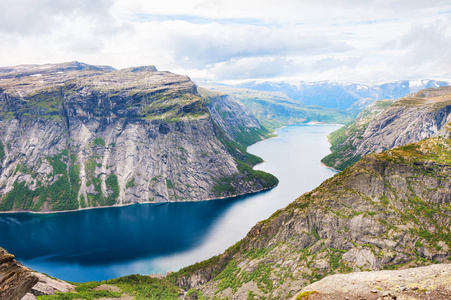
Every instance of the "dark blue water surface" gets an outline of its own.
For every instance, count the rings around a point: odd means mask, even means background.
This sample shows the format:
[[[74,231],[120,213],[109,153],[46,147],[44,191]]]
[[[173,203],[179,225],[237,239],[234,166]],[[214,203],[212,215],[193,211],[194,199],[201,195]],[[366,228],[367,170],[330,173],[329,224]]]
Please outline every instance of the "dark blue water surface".
[[[332,125],[300,125],[284,127],[277,132],[279,137],[266,140],[249,147],[248,151],[261,157],[266,161],[255,168],[272,173],[280,179],[279,186],[272,190],[252,195],[211,201],[136,205],[121,207],[94,209],[74,212],[47,214],[0,214],[0,246],[15,254],[17,259],[30,268],[66,280],[78,282],[107,279],[130,274],[166,273],[205,259],[220,253],[243,237],[257,221],[267,218],[274,212],[292,202],[295,198],[319,185],[323,181],[336,173],[320,165],[320,159],[329,153],[326,135],[340,127]]]

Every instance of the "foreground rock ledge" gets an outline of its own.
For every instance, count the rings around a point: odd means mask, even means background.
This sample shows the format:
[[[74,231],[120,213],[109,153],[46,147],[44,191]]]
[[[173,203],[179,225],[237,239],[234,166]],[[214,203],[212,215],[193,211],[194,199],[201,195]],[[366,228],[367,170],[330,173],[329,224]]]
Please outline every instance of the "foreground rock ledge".
[[[14,259],[14,255],[10,254],[4,249],[0,247],[0,299],[5,300],[12,300],[21,299],[38,281],[38,279],[31,270],[23,266],[18,262]]]
[[[402,270],[359,272],[348,274],[340,274],[329,276],[302,289],[299,298],[304,299],[376,299],[451,299],[451,264],[441,264]]]

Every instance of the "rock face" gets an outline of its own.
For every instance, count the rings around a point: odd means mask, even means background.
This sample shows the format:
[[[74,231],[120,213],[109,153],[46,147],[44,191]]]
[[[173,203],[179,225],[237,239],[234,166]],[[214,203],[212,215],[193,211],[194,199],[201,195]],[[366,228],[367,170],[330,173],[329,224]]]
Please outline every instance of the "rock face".
[[[169,280],[186,289],[196,288],[207,297],[228,297],[232,299],[246,299],[249,295],[277,299],[292,298],[305,286],[330,274],[370,270],[397,269],[449,261],[451,253],[451,154],[451,140],[439,136],[377,154],[370,154],[324,183],[313,191],[303,195],[285,208],[276,212],[268,219],[258,223],[244,239],[218,256],[168,275]]]
[[[206,99],[207,105],[214,121],[219,127],[223,129],[225,134],[228,139],[235,141],[244,147],[248,146],[267,137],[271,136],[269,131],[267,129],[260,125],[259,121],[248,111],[244,105],[231,95],[212,92],[201,88],[199,91],[203,98]]]
[[[72,210],[91,207],[153,202],[203,200],[254,192],[275,186],[278,180],[261,172],[256,173],[250,167],[257,158],[245,152],[237,150],[226,137],[221,137],[204,101],[198,93],[195,85],[188,77],[158,71],[152,66],[115,70],[109,67],[92,66],[76,62],[56,65],[24,66],[0,70],[0,195],[0,211],[41,211]]]
[[[330,135],[331,149],[332,153],[324,158],[322,162],[331,167],[341,170],[355,162],[363,156],[369,153],[379,152],[422,140],[429,137],[448,133],[442,130],[445,124],[451,121],[451,87],[426,89],[397,100],[386,100],[375,102],[360,113],[354,121]]]
[[[26,268],[19,263],[14,259],[14,255],[10,254],[4,249],[0,247],[0,299],[9,300],[19,300],[38,282],[38,278],[34,275],[32,271]]]

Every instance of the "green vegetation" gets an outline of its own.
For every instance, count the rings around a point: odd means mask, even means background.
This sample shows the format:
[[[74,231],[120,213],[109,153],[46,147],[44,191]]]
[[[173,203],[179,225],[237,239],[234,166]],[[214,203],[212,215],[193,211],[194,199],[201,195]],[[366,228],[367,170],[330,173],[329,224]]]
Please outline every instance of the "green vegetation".
[[[108,196],[105,201],[105,204],[110,206],[115,204],[117,199],[119,195],[119,189],[117,177],[115,174],[110,174],[105,181],[107,188],[112,190],[112,193],[108,195]]]
[[[253,169],[243,162],[236,159],[237,166],[240,173],[235,176],[221,178],[216,180],[215,184],[212,190],[217,197],[224,196],[230,196],[236,193],[234,185],[238,180],[242,180],[251,184],[256,185],[257,181],[261,184],[264,189],[268,189],[273,187],[277,185],[279,181],[276,177],[271,174],[261,171]]]
[[[308,299],[309,296],[318,292],[314,291],[305,291],[307,292],[303,292],[297,295],[295,299],[298,300]]]
[[[49,295],[37,296],[37,300],[62,300],[83,299],[87,299],[87,300],[103,298],[117,298],[121,297],[122,293],[102,290],[93,290],[101,284],[101,282],[87,282],[83,283],[76,284],[76,292],[60,293],[58,292],[53,295]]]
[[[136,300],[154,299],[157,300],[161,299],[164,300],[179,299],[178,297],[180,289],[165,279],[152,278],[148,276],[136,275],[128,275],[130,276],[121,277],[116,279],[112,279],[105,282],[105,283],[114,285],[120,288],[124,292],[135,297]]]
[[[127,181],[126,185],[126,189],[127,189],[131,188],[135,186],[135,180],[134,176],[128,181]]]
[[[76,283],[76,292],[62,293],[56,293],[55,295],[43,296],[38,296],[37,300],[60,300],[83,299],[117,298],[118,298],[124,295],[132,295],[133,299],[140,300],[150,299],[157,300],[168,300],[179,299],[179,288],[164,279],[149,278],[149,276],[135,275],[131,275],[123,277],[99,282]],[[120,289],[120,292],[104,290],[96,290],[94,289],[103,284],[111,285]]]
[[[25,182],[15,182],[13,190],[5,196],[0,205],[0,210],[7,211],[14,209],[31,210],[37,211],[41,210],[46,201],[49,205],[50,209],[59,211],[64,210],[71,210],[78,209],[79,206],[77,198],[80,185],[79,178],[79,166],[75,165],[73,161],[69,161],[67,151],[64,151],[57,156],[47,158],[53,168],[53,172],[50,176],[57,179],[52,184],[47,186],[41,185],[32,190],[27,186]],[[32,170],[21,165],[16,168],[16,172],[22,172],[33,175]]]
[[[234,176],[221,178],[217,178],[213,187],[213,191],[217,197],[226,196],[230,196],[236,194],[236,189],[234,186],[239,181],[244,181],[254,185],[258,182],[266,189],[276,186],[278,183],[278,179],[274,176],[265,172],[252,169],[253,166],[264,161],[259,157],[248,153],[244,147],[237,143],[228,139],[223,131],[220,127],[215,125],[217,138],[221,141],[228,151],[235,159],[239,172],[240,173]]]
[[[157,93],[141,95],[144,99],[139,103],[146,103],[146,105],[139,107],[138,114],[139,117],[149,120],[163,120],[166,122],[176,122],[186,120],[202,119],[208,116],[208,111],[202,98],[198,95],[177,90],[162,90],[161,92]]]
[[[101,138],[96,138],[93,140],[93,144],[96,146],[99,146],[104,147],[105,145],[105,141]]]
[[[270,137],[273,137],[274,135],[270,133],[270,131],[262,126],[259,128],[252,128],[240,127],[236,129],[234,140],[237,143],[243,147],[246,148],[251,145],[257,142]]]
[[[352,113],[335,109],[329,109],[317,106],[307,106],[286,96],[284,93],[274,92],[257,91],[246,89],[218,86],[214,86],[215,91],[235,96],[239,101],[245,105],[248,109],[257,119],[262,126],[272,131],[285,125],[302,123],[315,122],[340,124],[344,124],[351,121],[353,117]]]
[[[0,142],[0,163],[4,161],[3,160],[5,156],[4,147],[2,142]]]
[[[20,112],[22,116],[26,116],[32,118],[36,117],[45,118],[60,118],[61,114],[63,99],[59,87],[51,87],[38,90],[27,96],[23,99],[25,100],[22,107],[20,108]]]
[[[171,180],[167,179],[166,180],[166,185],[168,189],[173,189],[174,187],[174,185]]]
[[[373,118],[382,111],[394,103],[394,100],[381,100],[375,102],[360,112],[356,119],[346,124],[346,125],[331,133],[328,137],[331,147],[330,146],[331,153],[321,160],[324,164],[338,170],[343,170],[352,165],[359,160],[360,160],[361,156],[355,153],[356,149],[356,145],[360,142],[363,134]]]

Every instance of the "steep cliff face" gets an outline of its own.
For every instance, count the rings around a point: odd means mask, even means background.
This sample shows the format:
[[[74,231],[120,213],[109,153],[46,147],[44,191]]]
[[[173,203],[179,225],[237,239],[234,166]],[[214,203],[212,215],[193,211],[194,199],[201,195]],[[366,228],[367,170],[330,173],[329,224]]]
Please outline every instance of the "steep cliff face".
[[[264,128],[259,122],[247,109],[247,108],[232,95],[219,93],[200,88],[199,91],[201,95],[206,101],[209,110],[215,123],[221,128],[228,139],[235,141],[243,147],[246,147],[265,138],[270,137],[271,135],[268,129]]]
[[[276,212],[268,219],[257,224],[245,238],[221,255],[181,270],[168,276],[173,282],[186,289],[192,289],[191,294],[202,294],[209,298],[231,296],[231,299],[246,299],[248,295],[276,299],[290,298],[298,293],[302,287],[329,274],[368,270],[393,269],[425,265],[435,262],[447,262],[451,257],[451,182],[451,140],[437,137],[378,154],[371,154],[327,181],[313,191],[303,195],[285,208]]]
[[[41,211],[70,210],[89,207],[151,202],[202,200],[257,191],[274,186],[278,181],[268,174],[254,171],[250,168],[252,156],[231,146],[228,139],[218,139],[218,131],[204,101],[197,92],[197,88],[189,78],[167,72],[159,72],[152,66],[116,70],[77,63],[59,65],[25,66],[0,71],[0,191],[1,195],[0,210],[28,210]]]
[[[361,157],[369,153],[379,152],[396,147],[419,141],[432,136],[437,136],[448,132],[442,130],[445,124],[451,121],[451,88],[447,87],[426,89],[397,100],[383,100],[374,103],[361,112],[355,120],[330,135],[331,149],[332,153],[324,158],[322,162],[331,167],[341,170],[357,161]]]

